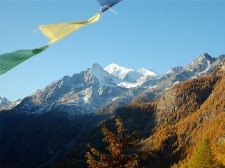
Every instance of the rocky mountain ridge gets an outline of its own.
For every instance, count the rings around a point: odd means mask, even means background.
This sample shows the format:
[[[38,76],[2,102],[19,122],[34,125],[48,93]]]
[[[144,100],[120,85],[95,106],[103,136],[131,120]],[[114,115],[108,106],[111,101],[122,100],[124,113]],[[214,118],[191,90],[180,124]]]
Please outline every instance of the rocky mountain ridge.
[[[90,68],[77,74],[73,74],[72,76],[65,76],[61,79],[52,83],[45,88],[36,92],[22,100],[16,107],[16,111],[21,112],[21,111],[36,114],[40,114],[55,109],[59,109],[72,115],[89,114],[99,110],[103,113],[107,113],[107,111],[114,112],[116,108],[117,108],[130,103],[133,101],[144,103],[146,101],[159,99],[169,88],[176,84],[191,78],[194,78],[200,75],[206,75],[212,72],[217,67],[218,67],[225,55],[222,55],[217,58],[213,58],[207,54],[201,54],[196,60],[184,67],[174,67],[160,77],[154,72],[145,69],[141,69],[137,71],[125,68],[115,64],[111,64],[104,69],[99,65],[95,64]]]
[[[93,64],[92,68],[87,69],[86,71],[82,71],[81,73],[70,76],[65,76],[61,79],[54,82],[42,90],[37,91],[37,92],[30,96],[25,98],[18,107],[18,111],[23,111],[35,113],[41,113],[55,109],[59,108],[63,111],[68,112],[73,115],[80,114],[87,114],[95,111],[101,107],[109,103],[118,97],[128,89],[121,87],[116,85],[122,82],[122,80],[111,75],[104,71],[102,67],[97,64]]]

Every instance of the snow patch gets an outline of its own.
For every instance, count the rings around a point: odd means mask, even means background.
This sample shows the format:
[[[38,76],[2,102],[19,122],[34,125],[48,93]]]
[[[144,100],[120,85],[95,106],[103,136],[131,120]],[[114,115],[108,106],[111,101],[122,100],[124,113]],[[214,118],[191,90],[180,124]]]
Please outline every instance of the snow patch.
[[[153,71],[147,70],[149,69],[142,68],[137,71],[138,72],[145,76],[151,76],[156,77],[159,75]]]
[[[92,96],[92,88],[88,88],[82,91],[83,95],[85,95],[83,99],[85,103],[89,103]]]
[[[180,83],[180,81],[177,81],[173,83],[173,86]]]
[[[138,83],[132,83],[126,82],[122,82],[118,84],[118,86],[128,88],[134,88],[138,86]]]

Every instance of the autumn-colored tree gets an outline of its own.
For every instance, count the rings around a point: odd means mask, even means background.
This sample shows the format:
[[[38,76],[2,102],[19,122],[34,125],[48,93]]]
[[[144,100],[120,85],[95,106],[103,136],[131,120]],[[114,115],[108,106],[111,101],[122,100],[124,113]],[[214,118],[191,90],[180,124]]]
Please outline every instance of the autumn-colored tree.
[[[216,165],[214,160],[213,159],[213,155],[211,149],[210,142],[208,138],[204,138],[201,143],[199,147],[193,156],[191,160],[190,167],[193,168],[216,168]]]
[[[125,154],[125,149],[128,147],[134,146],[137,142],[134,138],[134,136],[138,133],[136,132],[135,132],[130,135],[126,135],[125,132],[123,124],[121,119],[115,119],[116,123],[117,131],[118,132],[114,133],[105,127],[102,128],[102,132],[104,136],[103,140],[102,141],[109,144],[107,148],[106,146],[107,153],[103,153],[93,147],[92,148],[89,144],[90,152],[86,153],[87,162],[89,167],[92,168],[135,168],[139,165],[137,160],[138,156],[135,154]]]
[[[214,148],[215,158],[217,161],[221,166],[221,167],[225,167],[225,141],[220,141],[222,142],[218,142]]]

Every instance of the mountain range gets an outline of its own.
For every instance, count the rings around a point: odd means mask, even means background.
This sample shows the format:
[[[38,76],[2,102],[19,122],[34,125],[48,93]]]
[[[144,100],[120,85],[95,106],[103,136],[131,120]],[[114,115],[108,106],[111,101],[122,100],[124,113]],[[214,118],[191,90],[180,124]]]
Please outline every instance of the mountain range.
[[[17,102],[12,103],[6,99],[0,99],[0,117],[1,123],[0,127],[1,135],[0,165],[3,167],[25,167],[49,167],[62,156],[84,136],[93,128],[103,121],[108,119],[114,115],[117,110],[131,103],[145,103],[158,101],[170,91],[174,87],[185,81],[209,75],[213,72],[220,66],[225,55],[214,58],[209,55],[204,53],[192,62],[183,67],[179,66],[171,69],[161,76],[151,70],[145,69],[135,70],[123,67],[116,64],[111,64],[105,68],[95,63],[91,68],[71,76],[65,76],[57,81]],[[164,122],[163,115],[165,114],[161,111],[162,115],[157,120],[158,123]],[[171,106],[176,109],[180,108],[168,103],[169,108]]]
[[[184,67],[174,67],[164,74],[160,76],[154,72],[146,69],[134,70],[122,67],[115,64],[111,64],[104,69],[96,63],[90,68],[77,74],[73,74],[72,76],[65,76],[61,79],[52,83],[45,88],[36,92],[30,96],[23,99],[16,108],[16,110],[35,114],[42,113],[52,110],[59,109],[68,112],[72,115],[89,114],[101,110],[104,106],[108,106],[114,102],[118,102],[123,105],[128,104],[135,99],[141,100],[146,99],[150,100],[158,98],[162,96],[163,92],[167,90],[175,84],[200,75],[206,75],[212,72],[221,62],[224,57],[224,55],[219,56],[218,58],[214,58],[206,54],[201,54],[196,60]]]

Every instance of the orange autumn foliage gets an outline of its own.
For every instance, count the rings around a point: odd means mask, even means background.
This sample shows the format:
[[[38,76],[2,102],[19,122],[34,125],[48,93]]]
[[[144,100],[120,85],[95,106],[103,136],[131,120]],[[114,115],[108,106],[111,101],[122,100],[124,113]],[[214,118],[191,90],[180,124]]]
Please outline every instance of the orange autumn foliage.
[[[166,155],[167,152],[171,154],[163,159],[166,159],[174,160],[175,163],[179,161],[179,164],[173,166],[183,167],[188,166],[188,163],[194,151],[201,141],[203,135],[208,137],[211,143],[212,151],[214,153],[215,159],[220,165],[225,166],[224,161],[224,146],[223,142],[218,144],[218,139],[225,135],[225,75],[220,78],[212,75],[208,77],[203,77],[199,79],[193,79],[176,86],[170,90],[182,91],[191,95],[198,95],[198,99],[195,98],[192,100],[192,96],[188,96],[188,98],[183,97],[179,99],[179,96],[176,102],[177,105],[181,104],[176,112],[172,112],[168,113],[159,111],[157,115],[163,114],[166,119],[162,122],[156,126],[155,131],[149,139],[149,143],[152,148],[152,151],[161,151],[162,155]],[[204,92],[205,89],[209,91],[208,96]],[[192,105],[192,101],[194,101],[194,108],[188,107]],[[191,93],[193,92],[197,92],[196,94]],[[184,95],[182,93],[177,95]],[[161,161],[163,158],[161,155]],[[190,92],[190,87],[192,91]]]

